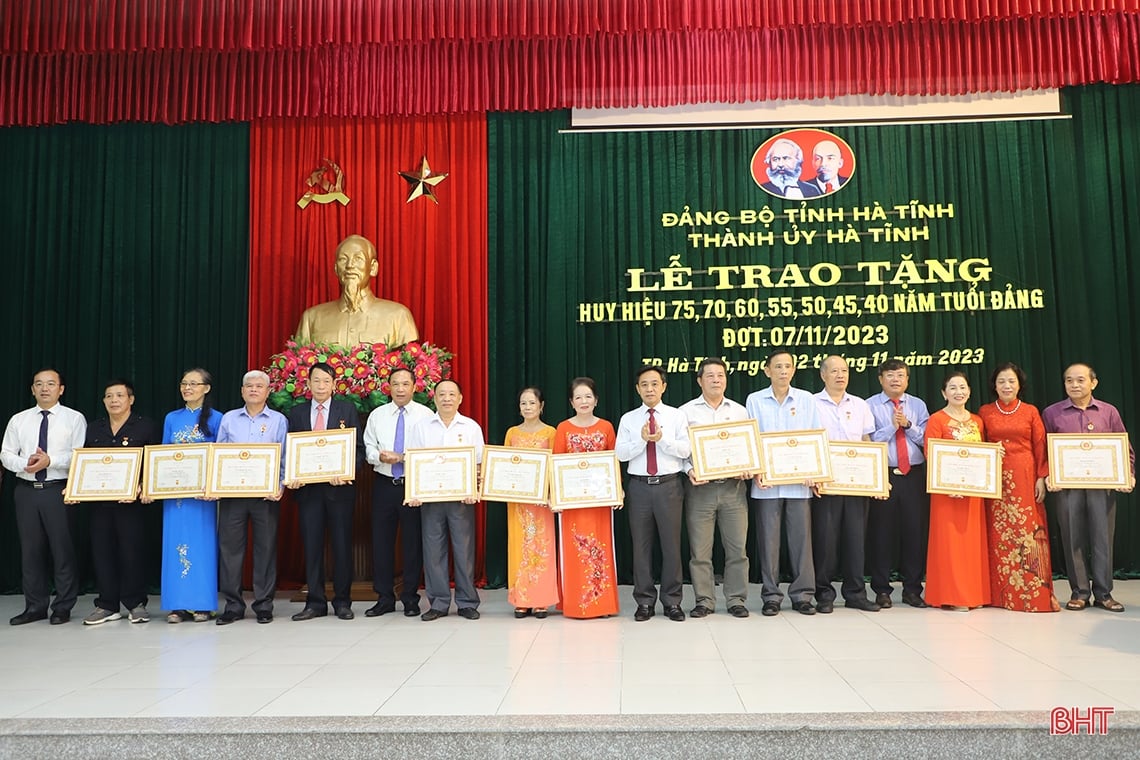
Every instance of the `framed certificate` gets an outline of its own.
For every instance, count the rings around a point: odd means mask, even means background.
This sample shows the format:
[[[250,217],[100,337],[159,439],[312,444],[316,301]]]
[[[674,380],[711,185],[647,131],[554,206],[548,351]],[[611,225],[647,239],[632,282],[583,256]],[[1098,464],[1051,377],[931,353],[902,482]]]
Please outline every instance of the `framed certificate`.
[[[558,509],[568,509],[620,505],[623,500],[619,463],[614,451],[583,453],[571,453],[551,456],[551,507]]]
[[[691,446],[694,475],[699,480],[714,480],[739,476],[743,473],[758,473],[762,468],[758,441],[760,428],[754,419],[688,427]]]
[[[800,484],[807,480],[823,482],[832,480],[831,463],[826,432],[821,429],[766,433],[759,434],[759,442],[764,483],[769,485]]]
[[[1000,499],[1002,490],[1000,453],[1002,445],[995,443],[969,442],[932,438],[927,443],[927,492],[932,493],[979,497],[993,499]]]
[[[66,490],[66,499],[70,501],[115,501],[134,500],[138,492],[139,477],[142,467],[143,449],[138,447],[111,447],[107,448],[83,448],[74,450],[70,465]]]
[[[832,441],[828,442],[833,480],[819,485],[819,492],[824,495],[847,495],[886,498],[889,494],[889,483],[887,461],[888,448],[886,443],[863,441]]]
[[[485,500],[535,504],[548,504],[548,474],[550,455],[547,450],[493,446],[484,446],[481,499]]]
[[[149,445],[144,448],[143,496],[151,499],[202,498],[205,494],[209,461],[209,444],[176,444],[172,445]]]
[[[426,502],[459,501],[477,497],[475,447],[445,447],[439,448],[409,449],[404,452],[405,476],[405,499]]]
[[[285,458],[285,482],[317,483],[331,481],[334,477],[350,481],[355,479],[357,429],[353,428],[339,428],[320,431],[288,433],[286,437]]]
[[[1056,488],[1075,489],[1104,489],[1127,488],[1131,480],[1130,450],[1127,433],[1109,433],[1105,434],[1047,434],[1047,446],[1050,483]]]
[[[210,444],[206,496],[218,498],[264,498],[277,494],[280,489],[280,468],[281,446],[275,443],[259,444],[229,443],[218,444]]]

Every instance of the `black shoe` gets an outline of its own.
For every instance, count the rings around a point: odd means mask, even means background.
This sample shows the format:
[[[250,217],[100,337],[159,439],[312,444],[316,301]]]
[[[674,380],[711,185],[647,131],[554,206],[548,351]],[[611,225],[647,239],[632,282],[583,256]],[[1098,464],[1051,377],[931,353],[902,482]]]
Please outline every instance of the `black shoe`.
[[[529,608],[515,608],[514,613],[514,617],[517,619],[522,619],[527,617],[531,615],[532,610]]]
[[[691,610],[690,615],[693,618],[702,618],[714,613],[709,608],[702,605],[697,605]]]
[[[834,610],[834,603],[831,601],[818,601],[816,605],[816,611],[821,614],[831,614]]]
[[[244,613],[242,613],[231,611],[224,611],[216,620],[216,625],[222,626],[230,624],[244,618]]]
[[[817,612],[810,602],[806,601],[792,602],[792,609],[804,615],[813,615]]]
[[[336,609],[335,613],[337,618],[341,620],[353,620],[355,616],[352,610],[348,607],[343,607]]]
[[[635,621],[640,622],[646,621],[655,615],[655,611],[653,607],[645,605],[638,605],[634,617]]]
[[[295,614],[290,618],[294,621],[307,621],[319,617],[323,617],[327,615],[327,610],[319,610],[311,607],[307,607]]]
[[[257,612],[256,617],[256,622],[260,624],[267,624],[273,622],[273,614],[270,612]]]
[[[845,600],[846,607],[868,612],[878,612],[881,607],[878,603],[871,602],[868,598],[862,597]]]
[[[537,619],[543,619],[547,618],[548,614],[548,610],[544,608],[534,609],[534,617]]]
[[[70,611],[58,611],[52,613],[49,621],[50,625],[57,625],[69,623],[71,616]]]
[[[16,626],[47,619],[48,616],[46,612],[34,612],[26,610],[21,613],[11,618],[9,622],[11,626]]]
[[[888,609],[893,607],[890,593],[876,593],[875,604],[879,606],[880,609]]]
[[[679,605],[673,605],[664,607],[664,613],[668,618],[670,620],[676,622],[681,622],[685,620],[685,614]]]
[[[728,608],[728,613],[734,617],[739,618],[745,618],[749,617],[749,611],[744,605],[735,605]]]
[[[447,616],[448,612],[446,610],[442,611],[433,608],[429,608],[429,610],[421,615],[421,620],[426,621],[432,621]]]
[[[403,613],[405,617],[414,617],[420,615],[420,609],[418,605],[404,605]]]
[[[904,592],[902,595],[902,601],[910,606],[918,608],[927,608],[928,604],[917,594]]]
[[[365,611],[365,617],[375,617],[390,613],[395,611],[395,602],[379,601],[377,603]],[[405,608],[405,614],[407,614],[407,608]]]
[[[780,610],[780,603],[773,601],[768,601],[763,604],[762,611],[762,616],[775,616],[779,614]]]
[[[477,620],[480,618],[480,614],[476,608],[470,607],[458,608],[457,613],[459,616],[469,620]]]

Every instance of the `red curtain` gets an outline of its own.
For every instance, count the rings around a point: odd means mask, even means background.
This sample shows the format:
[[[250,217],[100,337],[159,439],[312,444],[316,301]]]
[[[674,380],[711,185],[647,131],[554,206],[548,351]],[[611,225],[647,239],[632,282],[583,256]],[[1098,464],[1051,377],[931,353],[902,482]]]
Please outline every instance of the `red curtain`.
[[[517,23],[534,35],[507,36],[506,29],[484,29],[458,10],[470,5],[457,0],[423,5],[454,10],[451,16],[394,18],[376,29],[399,31],[396,42],[358,41],[363,32],[347,33],[333,7],[358,8],[358,4],[286,3],[287,8],[322,8],[330,15],[322,26],[273,25],[260,16],[237,26],[203,24],[189,31],[171,21],[157,28],[123,22],[116,36],[94,20],[61,28],[89,30],[78,38],[32,23],[33,32],[9,25],[0,58],[0,124],[29,126],[71,122],[108,123],[126,120],[169,123],[290,118],[341,117],[546,110],[574,107],[666,106],[687,103],[833,97],[850,94],[956,94],[1140,81],[1140,11],[1118,9],[1113,2],[1087,2],[1106,10],[1078,15],[1062,0],[938,3],[902,2],[832,3],[839,8],[863,8],[862,21],[759,26],[736,0],[707,0],[669,17],[670,29],[647,2],[615,2],[610,14],[596,18],[585,10],[601,8],[587,1],[548,4],[563,9],[564,16],[536,15],[546,23]],[[908,7],[1020,9],[1041,5],[1057,15],[1008,15],[983,22],[929,17],[895,22],[865,21],[866,15],[886,18]],[[812,3],[821,18],[834,19],[837,12]],[[199,5],[249,6],[245,3],[200,0]],[[457,31],[453,37],[430,36],[441,28]],[[173,47],[143,48],[161,39]],[[302,41],[320,38],[324,42],[301,48]]]
[[[464,388],[463,412],[483,424],[487,421],[487,215],[486,120],[482,114],[469,116],[341,120],[258,121],[251,125],[250,153],[251,229],[249,366],[260,367],[283,348],[307,306],[339,297],[339,284],[333,272],[334,247],[349,234],[362,234],[377,245],[380,273],[373,286],[377,296],[405,303],[414,315],[422,339],[447,347],[454,353],[453,375]],[[327,157],[343,169],[348,204],[298,206],[307,176]],[[283,584],[305,578],[294,510],[286,507],[281,514],[279,572]],[[406,204],[410,188],[397,172],[417,170],[426,155],[434,173],[448,172],[448,177],[437,186],[438,206],[425,197]],[[479,509],[477,568],[482,581],[485,516]]]
[[[620,35],[652,31],[755,29],[828,25],[840,28],[868,25],[891,25],[922,21],[973,23],[1034,17],[1057,18],[1098,14],[1136,13],[1140,8],[1140,0],[383,0],[163,0],[8,0],[0,6],[0,52],[74,52],[207,49],[220,51],[307,48],[333,44],[385,44],[444,40],[543,39]]]

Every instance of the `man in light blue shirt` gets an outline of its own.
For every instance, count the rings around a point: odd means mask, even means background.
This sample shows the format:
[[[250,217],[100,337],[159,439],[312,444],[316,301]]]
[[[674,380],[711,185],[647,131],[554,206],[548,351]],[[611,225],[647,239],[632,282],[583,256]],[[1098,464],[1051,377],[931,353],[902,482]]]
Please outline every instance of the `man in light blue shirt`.
[[[756,535],[759,549],[762,580],[763,616],[773,616],[779,613],[783,597],[779,587],[779,557],[782,523],[786,515],[789,552],[793,575],[788,591],[794,610],[806,615],[816,614],[812,602],[815,589],[815,579],[811,540],[811,517],[812,483],[770,486],[764,483],[762,476],[755,476],[750,495],[757,503]],[[750,394],[745,403],[750,417],[757,420],[761,432],[781,432],[822,428],[814,395],[790,386],[795,372],[795,358],[788,352],[780,349],[768,358],[764,371],[772,384],[767,388]]]

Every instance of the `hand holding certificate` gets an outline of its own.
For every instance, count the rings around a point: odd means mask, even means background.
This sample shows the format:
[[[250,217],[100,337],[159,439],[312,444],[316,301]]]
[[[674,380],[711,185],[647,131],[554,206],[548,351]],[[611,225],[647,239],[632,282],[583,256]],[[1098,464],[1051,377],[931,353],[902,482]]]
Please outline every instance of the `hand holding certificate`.
[[[551,507],[556,510],[605,506],[613,507],[621,505],[623,498],[619,466],[616,454],[612,451],[559,454],[551,456]]]
[[[1132,487],[1132,474],[1127,433],[1109,433],[1105,434],[1047,434],[1047,443],[1050,487],[1054,490],[1065,489],[1108,489],[1127,490]]]
[[[143,500],[186,498],[201,498],[205,495],[207,477],[209,444],[146,445],[144,452]]]
[[[761,470],[760,448],[758,443],[759,427],[754,419],[749,420],[694,426],[690,426],[688,430],[692,450],[693,476],[697,481],[708,481],[750,475]]]
[[[409,449],[405,451],[405,501],[410,505],[432,502],[461,501],[474,503],[477,492],[475,451],[474,447],[443,447],[431,448]]]
[[[343,428],[320,431],[293,432],[286,435],[286,445],[285,482],[292,484],[350,481],[355,480],[356,452],[356,428]]]
[[[1001,464],[1002,445],[995,443],[967,442],[935,438],[927,440],[927,492],[933,493],[994,499],[1002,498]]]
[[[104,501],[132,501],[136,498],[141,467],[143,450],[139,448],[118,447],[112,448],[75,449],[70,465],[65,500],[69,502]]]
[[[818,491],[822,495],[846,495],[885,498],[889,497],[889,483],[887,461],[888,448],[886,443],[880,443],[865,441],[829,441],[829,454],[834,481],[820,484]]]
[[[541,450],[493,446],[484,446],[481,496],[482,500],[535,504],[544,505],[548,503],[548,471],[550,455],[546,450]]]
[[[820,483],[833,480],[826,433],[823,429],[765,433],[760,434],[759,441],[763,474],[762,481],[764,486],[791,484],[802,484],[806,482]]]
[[[206,498],[258,498],[277,499],[280,493],[280,466],[281,446],[275,443],[263,444],[231,443],[218,444],[209,444],[209,464]]]

